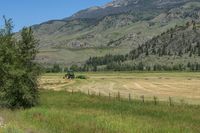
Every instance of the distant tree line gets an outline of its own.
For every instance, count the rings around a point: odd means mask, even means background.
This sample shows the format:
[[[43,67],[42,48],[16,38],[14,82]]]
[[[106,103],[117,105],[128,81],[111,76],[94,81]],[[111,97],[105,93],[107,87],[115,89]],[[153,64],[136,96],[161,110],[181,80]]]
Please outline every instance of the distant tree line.
[[[105,65],[112,62],[124,62],[126,60],[127,56],[128,55],[124,56],[126,55],[113,55],[110,54],[106,55],[102,57],[91,57],[86,61],[86,65],[91,66],[89,65],[94,66]]]
[[[67,72],[69,70],[76,71],[74,72],[83,71],[82,69],[84,68],[77,66],[79,65],[74,65],[76,64],[69,66],[71,67],[65,67],[67,66],[64,67],[58,64],[54,64],[52,67],[48,67],[44,68],[44,71],[47,73],[56,73]]]
[[[128,64],[121,62],[112,62],[107,64],[106,64],[101,67],[101,66],[94,65],[90,64],[91,65],[86,65],[86,64],[82,66],[74,65],[70,66],[69,68],[67,67],[62,67],[58,64],[54,64],[54,66],[50,68],[46,68],[46,72],[49,73],[55,73],[66,72],[69,70],[71,70],[75,72],[80,72],[97,71],[200,71],[200,63],[192,63],[188,62],[187,64],[182,64],[166,65],[162,64],[164,65],[159,64],[147,65],[143,62],[136,63],[132,64]]]
[[[106,64],[107,65],[100,67],[101,66],[85,65],[84,66],[79,68],[79,71],[138,71],[136,70],[143,71],[200,71],[200,63],[197,62],[193,63],[187,62],[189,63],[183,64],[177,64],[179,63],[172,65],[174,64],[170,65],[162,64],[164,65],[153,63],[155,64],[149,65],[148,65],[144,62],[142,62],[131,64],[126,63],[122,62],[113,62]]]
[[[102,70],[118,71],[132,71],[136,70],[137,72],[137,70],[142,71],[200,71],[200,63],[188,63],[187,65],[179,64],[169,66],[157,64],[149,66],[150,65],[145,65],[145,63],[140,62],[137,64],[128,64],[112,63],[108,64],[105,69]]]

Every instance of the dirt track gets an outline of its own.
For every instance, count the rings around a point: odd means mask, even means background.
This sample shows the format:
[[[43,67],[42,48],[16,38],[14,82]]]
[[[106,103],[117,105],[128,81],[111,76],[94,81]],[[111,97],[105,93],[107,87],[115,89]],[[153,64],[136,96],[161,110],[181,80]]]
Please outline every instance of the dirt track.
[[[200,74],[194,74],[196,75],[191,74],[187,76],[183,75],[176,75],[174,76],[170,74],[169,75],[155,74],[147,74],[142,75],[136,74],[127,74],[120,73],[122,74],[112,74],[108,75],[98,74],[86,74],[89,78],[85,80],[78,80],[80,79],[72,80],[67,80],[62,78],[63,75],[47,75],[43,76],[40,80],[40,87],[44,89],[50,89],[58,91],[60,90],[75,91],[80,91],[85,93],[89,92],[95,94],[99,94],[99,91],[103,95],[108,96],[110,92],[113,97],[120,93],[122,97],[128,98],[129,94],[134,98],[140,98],[140,96],[144,95],[146,99],[152,99],[153,95],[159,98],[159,100],[168,100],[169,96],[174,98],[174,100],[179,101],[183,101],[187,103],[200,104]]]

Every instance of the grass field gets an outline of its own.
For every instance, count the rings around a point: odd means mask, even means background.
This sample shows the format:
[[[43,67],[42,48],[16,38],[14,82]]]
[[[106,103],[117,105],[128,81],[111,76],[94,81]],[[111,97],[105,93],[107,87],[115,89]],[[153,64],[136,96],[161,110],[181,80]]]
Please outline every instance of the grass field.
[[[200,106],[194,105],[178,105],[170,106],[166,103],[162,102],[155,106],[153,102],[147,102],[143,103],[140,101],[129,101],[110,99],[108,97],[88,96],[81,93],[76,93],[72,94],[68,92],[64,91],[41,91],[40,105],[31,109],[23,110],[18,110],[12,111],[5,109],[0,109],[0,116],[4,118],[6,124],[4,128],[0,128],[0,133],[199,133],[200,129]]]
[[[33,108],[24,110],[25,109],[14,110],[0,109],[0,133],[200,133],[200,113],[199,88],[200,73],[151,73],[109,72],[107,73],[78,73],[78,75],[85,75],[89,78],[85,80],[78,79],[72,80],[67,80],[63,79],[63,74],[45,74],[40,79],[40,87],[44,89],[40,89],[40,100],[39,105]],[[173,105],[170,106],[167,100],[169,96],[173,97]],[[156,105],[154,101],[151,101],[154,95],[159,98]],[[116,96],[119,90],[121,94],[122,99],[116,98]],[[131,93],[132,98],[130,102],[127,98],[128,93]],[[81,91],[87,93],[89,88],[90,92],[90,95],[74,91]],[[141,101],[140,96],[145,95],[145,102]],[[101,91],[101,96],[92,95],[91,93],[98,95]],[[109,91],[112,95],[112,97],[108,97]],[[73,88],[74,93],[70,93]],[[181,104],[177,101],[182,100]],[[146,100],[147,97],[149,101]]]
[[[188,73],[182,72],[183,73],[178,72],[164,73],[145,73],[115,72],[104,72],[99,73],[79,73],[76,75],[84,75],[89,78],[85,80],[75,79],[77,80],[69,80],[63,79],[63,74],[47,74],[41,77],[40,82],[41,88],[45,89],[56,90],[79,91],[86,93],[96,94],[97,96],[100,92],[101,95],[108,96],[110,92],[111,97],[116,97],[120,93],[121,97],[128,98],[130,94],[132,98],[137,99],[144,95],[145,99],[152,100],[155,95],[160,101],[165,101],[172,97],[174,101],[179,102],[183,102],[191,104],[200,104],[200,73],[191,73],[193,72]]]

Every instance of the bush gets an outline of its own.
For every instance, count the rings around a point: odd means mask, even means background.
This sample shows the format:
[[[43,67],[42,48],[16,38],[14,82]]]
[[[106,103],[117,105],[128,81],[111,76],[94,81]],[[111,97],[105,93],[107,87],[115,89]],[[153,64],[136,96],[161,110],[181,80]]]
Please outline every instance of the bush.
[[[75,77],[78,79],[86,79],[88,78],[84,75],[79,75]]]

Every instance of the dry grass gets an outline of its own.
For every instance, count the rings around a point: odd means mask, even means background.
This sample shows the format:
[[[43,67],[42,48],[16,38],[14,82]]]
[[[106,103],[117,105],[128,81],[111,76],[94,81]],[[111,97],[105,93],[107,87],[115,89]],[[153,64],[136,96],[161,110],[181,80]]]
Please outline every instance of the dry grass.
[[[145,97],[145,99],[152,100],[155,95],[159,100],[166,101],[170,97],[172,97],[174,101],[178,102],[194,104],[200,104],[200,73],[82,73],[90,78],[83,80],[77,79],[73,80],[69,80],[63,79],[63,74],[47,74],[41,77],[40,82],[40,87],[44,89],[53,90],[60,91],[58,90],[76,91],[80,91],[86,93],[90,92],[90,94],[94,94],[98,95],[99,94],[107,96],[110,94],[114,97],[118,95],[118,92],[120,92],[121,97],[128,98],[129,94],[130,94],[132,98],[139,99],[143,94]]]

